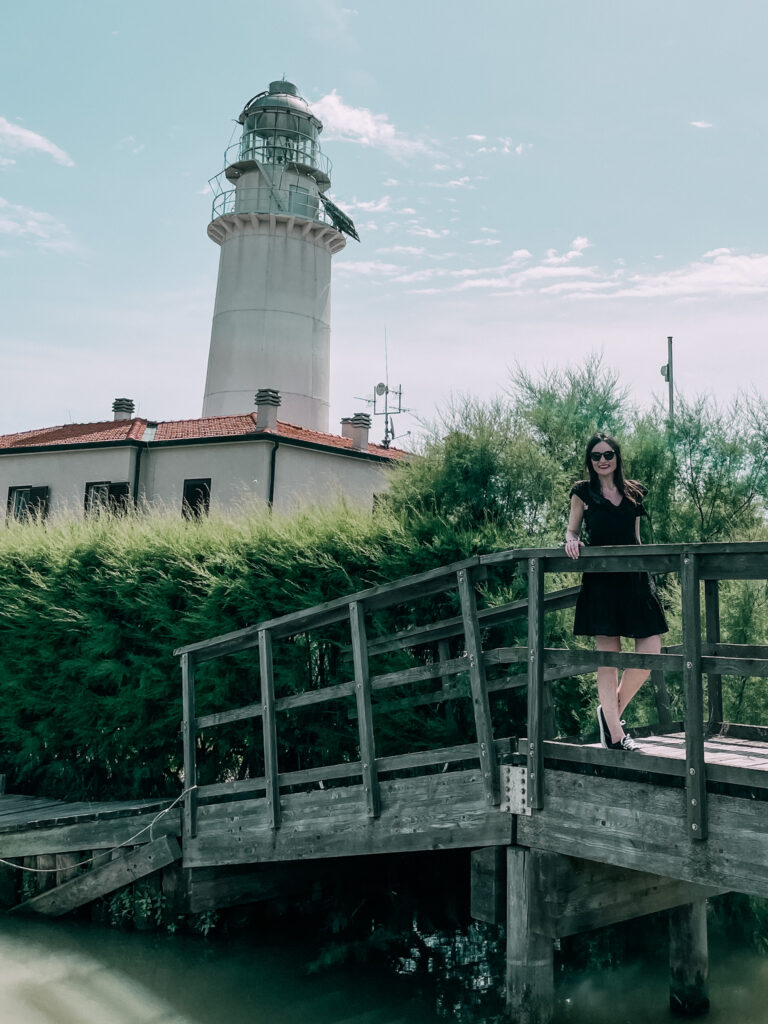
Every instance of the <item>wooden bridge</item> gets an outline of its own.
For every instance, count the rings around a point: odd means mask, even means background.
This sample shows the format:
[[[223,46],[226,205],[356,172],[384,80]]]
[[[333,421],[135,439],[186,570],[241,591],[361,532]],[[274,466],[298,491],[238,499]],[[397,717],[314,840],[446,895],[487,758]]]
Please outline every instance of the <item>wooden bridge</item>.
[[[586,548],[576,564],[559,549],[510,550],[477,557],[180,648],[183,683],[184,796],[180,839],[189,905],[199,909],[275,890],[274,873],[288,862],[316,862],[321,871],[339,857],[463,848],[473,850],[471,879],[474,916],[507,923],[507,1003],[514,1020],[538,1024],[552,1017],[553,938],[669,908],[672,1006],[692,1012],[707,1006],[705,897],[731,889],[768,897],[768,728],[723,722],[722,676],[768,677],[768,644],[736,645],[720,639],[720,581],[768,579],[768,543]],[[654,656],[545,646],[547,617],[574,605],[578,587],[561,588],[564,573],[597,571],[670,574],[679,579],[683,640]],[[596,670],[599,665],[651,669],[657,724],[639,731],[640,754],[601,749],[593,737],[557,740],[553,682]],[[429,745],[400,725],[418,709],[434,735],[463,741]],[[237,706],[208,710],[222,678],[249,698]],[[0,857],[24,855],[19,834],[11,854],[4,842],[0,802]],[[36,852],[47,826],[38,824]],[[150,833],[153,843],[176,841]],[[157,855],[174,859],[169,845]],[[319,736],[314,747],[301,737]],[[237,755],[216,758],[222,748]]]

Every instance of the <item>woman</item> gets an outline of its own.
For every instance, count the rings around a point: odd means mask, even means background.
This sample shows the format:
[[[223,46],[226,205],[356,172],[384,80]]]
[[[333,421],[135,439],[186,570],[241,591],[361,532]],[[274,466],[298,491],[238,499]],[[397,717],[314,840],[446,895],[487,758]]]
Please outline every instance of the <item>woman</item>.
[[[587,479],[577,482],[572,489],[569,521],[566,533],[565,552],[571,559],[578,559],[582,542],[579,538],[582,522],[586,524],[587,536],[590,546],[640,544],[640,518],[647,514],[642,503],[647,491],[641,484],[624,478],[620,446],[610,434],[597,433],[589,440],[586,451]],[[574,634],[594,636],[598,651],[621,651],[621,636],[635,638],[635,649],[638,653],[659,654],[661,649],[660,634],[669,630],[653,583],[648,573],[585,573],[576,607]],[[635,751],[640,749],[623,728],[622,714],[649,674],[646,669],[625,669],[619,682],[617,668],[599,667],[597,673],[597,684],[600,703],[597,712],[602,747]]]

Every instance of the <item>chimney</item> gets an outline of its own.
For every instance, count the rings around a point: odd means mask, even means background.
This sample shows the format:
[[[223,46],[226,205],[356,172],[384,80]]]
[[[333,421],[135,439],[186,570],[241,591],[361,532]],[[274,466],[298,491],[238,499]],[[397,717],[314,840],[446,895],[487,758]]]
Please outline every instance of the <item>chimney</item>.
[[[265,388],[257,391],[255,399],[257,414],[256,432],[270,431],[275,432],[277,428],[277,411],[281,403],[280,392],[271,388]]]
[[[122,420],[131,420],[134,416],[135,405],[133,400],[128,398],[116,398],[112,404],[113,416],[115,421]]]
[[[342,437],[348,438],[352,440],[352,445],[354,450],[367,452],[368,448],[368,436],[372,421],[370,415],[365,413],[356,413],[351,417],[341,419],[342,433]]]

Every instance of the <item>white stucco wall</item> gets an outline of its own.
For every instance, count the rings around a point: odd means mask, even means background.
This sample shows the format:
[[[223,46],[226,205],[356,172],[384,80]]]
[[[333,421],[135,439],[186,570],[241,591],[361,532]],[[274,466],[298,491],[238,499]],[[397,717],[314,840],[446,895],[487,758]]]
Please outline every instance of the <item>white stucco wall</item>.
[[[85,484],[89,482],[109,481],[113,483],[127,482],[132,493],[136,452],[132,447],[111,448],[0,454],[0,500],[4,514],[10,487],[49,487],[48,515],[72,510],[80,514],[84,508]]]
[[[152,448],[143,454],[140,481],[140,493],[150,504],[159,504],[181,513],[184,481],[190,479],[211,478],[211,506],[226,508],[264,502],[268,499],[269,469],[272,443],[266,439],[252,442],[203,444]]]
[[[268,500],[273,437],[237,442],[142,447],[139,486],[139,499],[181,513],[185,480],[211,478],[211,506],[233,510],[255,506],[263,507]],[[387,490],[390,465],[377,461],[289,444],[281,440],[276,453],[274,508],[285,512],[301,506],[332,504],[343,496],[351,503],[370,509],[374,494]],[[49,487],[49,514],[71,511],[79,515],[83,513],[86,482],[127,482],[132,495],[137,451],[134,447],[0,454],[0,502],[7,502],[9,487]]]
[[[281,444],[278,450],[274,507],[283,512],[299,505],[314,504],[331,504],[344,495],[351,503],[372,508],[373,494],[385,491],[388,485],[389,466],[376,461]]]

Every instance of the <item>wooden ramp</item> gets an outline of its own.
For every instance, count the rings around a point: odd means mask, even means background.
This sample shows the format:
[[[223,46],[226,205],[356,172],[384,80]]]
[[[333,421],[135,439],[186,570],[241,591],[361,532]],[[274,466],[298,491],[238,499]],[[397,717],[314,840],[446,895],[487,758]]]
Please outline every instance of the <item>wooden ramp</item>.
[[[0,796],[0,859],[18,862],[20,868],[31,868],[46,890],[13,909],[58,916],[168,866],[181,858],[181,849],[177,840],[180,833],[180,814],[178,806],[163,814],[172,801],[166,799],[95,803],[61,801],[11,794]],[[2,866],[7,873],[19,869],[12,864]]]

